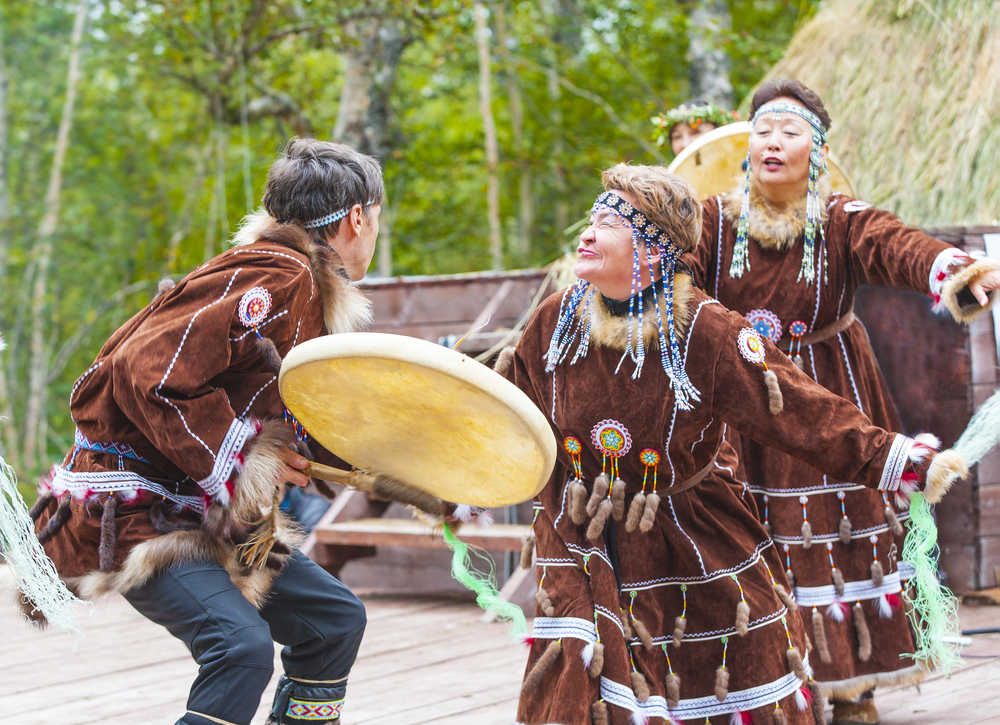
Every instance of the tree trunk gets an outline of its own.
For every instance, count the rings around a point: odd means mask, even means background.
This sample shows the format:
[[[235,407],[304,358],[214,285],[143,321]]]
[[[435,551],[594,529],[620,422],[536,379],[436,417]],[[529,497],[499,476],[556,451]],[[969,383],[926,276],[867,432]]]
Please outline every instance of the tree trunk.
[[[44,204],[44,213],[38,232],[35,254],[37,260],[31,309],[32,330],[31,339],[31,360],[29,380],[29,395],[24,424],[23,465],[30,468],[44,463],[37,458],[45,445],[39,434],[47,428],[44,415],[48,357],[44,335],[48,274],[53,252],[53,241],[57,227],[63,167],[68,146],[79,74],[80,47],[88,8],[88,0],[79,0],[70,44],[67,78],[67,88],[48,187]]]
[[[553,127],[553,138],[551,152],[551,157],[553,164],[553,186],[556,193],[556,234],[561,235],[568,225],[568,206],[566,198],[566,179],[563,165],[563,118],[561,110],[561,89],[558,78],[559,66],[558,48],[562,34],[557,11],[562,7],[550,0],[543,0],[542,5],[550,25],[551,44],[547,45],[548,64],[547,83],[549,96],[552,103],[549,118]]]
[[[180,243],[191,231],[195,207],[203,190],[207,171],[206,166],[206,160],[212,151],[212,140],[195,150],[194,173],[185,193],[183,206],[174,224],[174,228],[168,243],[164,274],[169,275],[175,271]]]
[[[491,66],[485,7],[478,0],[474,5],[479,63],[480,106],[484,128],[488,183],[488,218],[490,234],[491,268],[498,271],[503,268],[502,241],[500,219],[498,168],[499,160],[497,137],[491,102]]]
[[[507,62],[507,82],[511,113],[512,133],[517,160],[518,176],[519,214],[517,251],[521,264],[527,264],[530,256],[532,228],[531,169],[527,144],[524,137],[523,116],[523,106],[517,76],[517,65]],[[501,49],[506,49],[508,37],[504,5],[500,3],[495,7],[498,43]]]
[[[731,60],[723,45],[723,36],[731,31],[732,21],[727,2],[723,0],[697,0],[689,14],[688,23],[691,95],[727,109],[733,108],[733,89],[730,78]]]
[[[0,24],[0,283],[6,288],[6,267],[10,249],[9,230],[9,203],[7,177],[7,160],[9,136],[7,121],[7,99],[8,79],[5,61],[3,28]],[[7,361],[10,355],[0,354],[0,413],[6,421],[4,428],[4,453],[7,460],[16,470],[20,469],[20,454],[17,443],[17,427],[13,425],[13,409],[7,375]]]

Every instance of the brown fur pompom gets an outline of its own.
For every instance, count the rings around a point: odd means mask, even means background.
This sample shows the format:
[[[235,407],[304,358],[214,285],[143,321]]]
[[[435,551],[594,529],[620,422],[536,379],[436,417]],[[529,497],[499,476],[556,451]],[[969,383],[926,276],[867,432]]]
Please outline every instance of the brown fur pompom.
[[[587,538],[591,541],[597,541],[602,537],[605,526],[611,515],[613,506],[610,499],[604,498],[600,503],[587,529]]]
[[[621,521],[625,513],[625,483],[620,478],[613,480],[610,495],[613,507],[612,514],[616,521]]]
[[[513,362],[515,349],[513,346],[506,346],[497,357],[493,367],[493,371],[502,376],[506,376]]]
[[[852,613],[858,640],[858,653],[859,659],[863,662],[867,662],[871,656],[872,651],[871,638],[864,612],[860,603],[856,603],[852,608]]]
[[[788,568],[786,571],[786,577],[788,581],[790,587],[793,591],[795,588],[795,577],[792,569]]]
[[[596,515],[600,503],[608,496],[609,492],[610,481],[608,477],[605,473],[601,473],[595,479],[591,495],[586,507],[586,514],[592,517]]]
[[[675,647],[680,647],[686,627],[686,618],[682,616],[677,616],[675,619],[675,626],[673,634],[673,643]]]
[[[716,671],[714,692],[716,697],[720,702],[726,699],[728,694],[729,678],[729,673],[727,669],[720,666]]]
[[[55,497],[52,493],[47,492],[38,496],[35,502],[29,510],[29,517],[33,522],[38,520],[42,512]]]
[[[642,621],[636,618],[637,619],[633,619],[633,627],[636,635],[640,640],[644,648],[648,651],[652,651],[653,647],[653,640],[647,628]]]
[[[843,597],[845,589],[845,581],[842,572],[837,568],[833,568],[831,571],[831,575],[834,586],[838,596]]]
[[[586,521],[587,514],[586,510],[587,504],[587,492],[585,487],[580,479],[574,479],[569,483],[568,505],[570,517],[574,524],[581,525]]]
[[[812,607],[812,616],[813,638],[821,660],[825,663],[831,663],[832,661],[827,642],[823,615],[816,607]]]
[[[603,670],[604,660],[604,645],[600,642],[596,642],[594,645],[593,655],[588,670],[588,675],[593,679],[599,678]]]
[[[797,353],[793,359],[793,364],[800,370],[804,370],[804,362],[802,356]]]
[[[555,612],[550,596],[543,587],[539,587],[536,593],[536,600],[541,610],[546,617],[550,617],[554,616]]]
[[[631,641],[634,635],[629,619],[623,617],[622,620],[623,631],[623,635],[626,641],[627,642]]]
[[[763,527],[768,537],[773,537],[773,529],[768,519],[763,523]]]
[[[811,706],[814,722],[818,725],[826,725],[825,710],[825,699],[819,687],[818,683],[811,679],[808,682],[808,688],[812,695]]]
[[[811,545],[813,534],[811,525],[807,520],[802,523],[801,531],[803,539],[803,549],[809,549]]]
[[[607,705],[604,701],[597,701],[592,705],[591,712],[593,725],[609,725],[609,721]]]
[[[840,521],[838,532],[839,538],[842,544],[847,545],[851,544],[852,525],[849,519],[845,516],[843,516]]]
[[[157,291],[152,300],[154,300],[165,294],[171,290],[176,286],[174,281],[169,278],[162,278],[157,285]]]
[[[632,671],[631,676],[631,683],[632,689],[636,696],[637,701],[642,703],[647,701],[650,695],[650,691],[644,675],[637,671]]]
[[[633,498],[629,506],[628,513],[625,525],[626,531],[630,533],[634,531],[637,527],[644,511],[646,495],[640,491]]]
[[[670,709],[676,708],[680,698],[680,678],[675,674],[668,674],[665,679],[665,689],[667,704]]]
[[[887,506],[885,508],[885,515],[888,524],[896,536],[902,536],[904,533],[904,528],[897,515],[891,507]]]
[[[787,725],[787,720],[785,715],[783,711],[780,707],[781,706],[777,704],[773,712],[773,721],[774,725]]]
[[[551,668],[562,652],[562,647],[559,640],[552,640],[531,669],[527,674],[523,682],[521,692],[522,696],[528,694],[538,686],[547,671]]]
[[[768,369],[764,373],[764,377],[768,393],[769,410],[774,416],[783,411],[783,398],[778,379],[773,370]]]
[[[746,601],[742,601],[737,604],[736,621],[735,623],[737,634],[741,636],[745,636],[748,630],[750,610],[748,603]]]
[[[882,586],[884,579],[884,571],[880,561],[874,560],[871,566],[872,584],[877,587]]]
[[[262,337],[257,340],[257,346],[268,369],[276,375],[279,374],[282,363],[282,359],[275,344],[270,338]]]
[[[786,650],[786,657],[790,668],[800,680],[805,681],[809,678],[805,668],[801,654],[797,647],[793,647]]]
[[[792,598],[788,591],[785,590],[784,587],[779,584],[775,584],[773,588],[780,600],[789,611],[796,611],[797,607],[796,603]]]
[[[99,571],[104,572],[110,572],[113,568],[117,534],[116,513],[119,500],[119,494],[113,493],[105,499],[101,518],[99,556]]]
[[[660,502],[660,497],[655,491],[646,496],[644,509],[642,517],[639,523],[639,528],[642,533],[648,533],[652,528],[655,522],[656,513]]]
[[[37,535],[38,541],[42,544],[46,543],[64,526],[71,516],[71,506],[72,494],[67,494],[60,502],[56,511],[49,520],[44,528]]]
[[[533,532],[529,532],[524,538],[520,556],[520,567],[525,570],[531,569],[532,559],[534,553],[536,542],[535,536]]]

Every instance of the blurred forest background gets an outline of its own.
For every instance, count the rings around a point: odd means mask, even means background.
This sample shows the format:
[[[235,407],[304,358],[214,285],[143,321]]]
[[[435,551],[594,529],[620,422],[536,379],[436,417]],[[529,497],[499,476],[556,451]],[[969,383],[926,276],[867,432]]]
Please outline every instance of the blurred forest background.
[[[733,108],[781,56],[796,28],[815,14],[816,0],[197,0],[8,0],[0,4],[0,276],[3,292],[0,329],[8,348],[0,354],[0,450],[21,476],[23,493],[33,498],[34,478],[64,453],[74,435],[66,404],[73,384],[110,333],[150,299],[161,277],[178,277],[223,250],[242,216],[259,203],[267,169],[282,143],[295,134],[343,141],[379,158],[385,170],[387,196],[373,275],[430,274],[545,265],[572,246],[566,228],[586,212],[599,189],[599,171],[620,160],[665,164],[670,150],[654,146],[651,116],[695,96]]]

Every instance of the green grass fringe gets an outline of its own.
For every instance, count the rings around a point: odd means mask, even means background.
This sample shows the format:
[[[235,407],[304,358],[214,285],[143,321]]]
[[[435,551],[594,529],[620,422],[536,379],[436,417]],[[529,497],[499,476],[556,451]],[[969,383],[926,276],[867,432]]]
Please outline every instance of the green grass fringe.
[[[476,553],[489,563],[490,570],[488,574],[482,574],[472,569],[468,545],[458,539],[447,523],[443,525],[443,540],[453,552],[452,565],[452,576],[465,587],[476,594],[476,601],[479,606],[499,619],[511,623],[509,634],[514,637],[527,633],[527,624],[525,616],[521,608],[515,604],[502,600],[495,584],[493,562],[487,555]]]
[[[913,493],[910,500],[910,510],[909,531],[905,539],[902,558],[914,567],[915,573],[910,581],[914,586],[913,608],[908,612],[916,640],[916,653],[902,656],[911,657],[948,677],[954,666],[961,662],[957,642],[960,632],[958,625],[958,602],[950,590],[940,584],[938,574],[937,528],[928,504],[921,493]],[[944,637],[955,638],[954,643],[945,642]]]

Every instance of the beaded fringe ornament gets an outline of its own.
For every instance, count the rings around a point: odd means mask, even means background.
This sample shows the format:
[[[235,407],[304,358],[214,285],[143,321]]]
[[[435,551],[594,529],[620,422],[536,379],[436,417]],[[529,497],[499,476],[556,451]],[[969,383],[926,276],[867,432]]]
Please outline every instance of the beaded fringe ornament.
[[[821,223],[821,203],[819,197],[819,177],[829,172],[821,150],[827,141],[826,130],[818,116],[798,104],[781,101],[775,101],[761,106],[751,120],[751,127],[766,114],[792,113],[806,120],[811,126],[813,143],[810,155],[809,175],[806,208],[806,222],[803,258],[797,281],[805,280],[807,285],[813,282],[819,271],[823,271],[826,282],[824,230]],[[744,184],[740,216],[729,274],[731,278],[741,278],[744,272],[750,270],[748,251],[750,164],[750,153],[748,149],[746,164],[747,171]],[[817,234],[823,247],[821,258],[813,265]]]
[[[681,252],[665,234],[629,203],[612,192],[604,192],[593,204],[592,213],[605,208],[619,217],[632,229],[633,249],[633,268],[631,284],[626,349],[615,372],[619,370],[626,357],[632,358],[636,366],[631,377],[636,380],[641,374],[646,355],[643,331],[643,312],[639,249],[642,242],[646,244],[646,263],[652,280],[653,266],[650,248],[656,245],[661,251],[661,272],[660,287],[667,318],[665,328],[659,302],[659,295],[654,294],[654,305],[656,309],[661,363],[670,380],[679,409],[690,410],[700,399],[700,393],[687,376],[676,337],[673,305],[675,268]],[[570,364],[586,356],[590,342],[592,306],[597,292],[589,283],[580,280],[564,294],[560,309],[560,315],[546,354],[546,372],[550,373],[565,360],[574,341],[579,335],[579,343]],[[636,305],[638,309],[638,329],[633,333]],[[584,305],[578,320],[576,312]],[[653,281],[654,293],[657,284]]]

